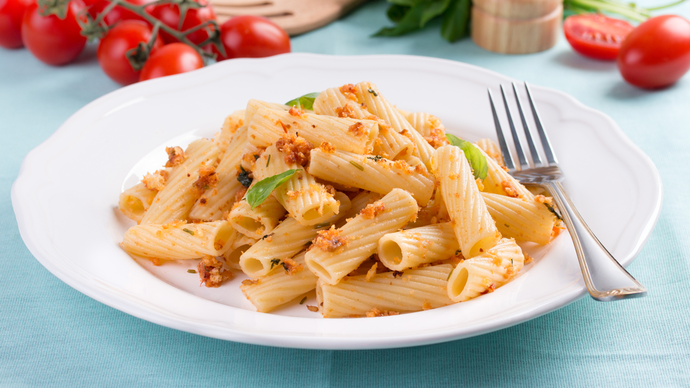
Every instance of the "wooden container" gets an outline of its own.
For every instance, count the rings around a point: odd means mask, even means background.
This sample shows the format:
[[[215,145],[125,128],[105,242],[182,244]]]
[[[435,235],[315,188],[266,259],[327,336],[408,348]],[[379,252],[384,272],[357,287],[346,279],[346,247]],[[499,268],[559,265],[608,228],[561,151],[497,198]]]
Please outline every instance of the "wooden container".
[[[523,54],[543,51],[552,47],[557,41],[560,31],[563,9],[561,0],[473,0],[471,33],[472,38],[477,45],[489,51],[506,54]]]

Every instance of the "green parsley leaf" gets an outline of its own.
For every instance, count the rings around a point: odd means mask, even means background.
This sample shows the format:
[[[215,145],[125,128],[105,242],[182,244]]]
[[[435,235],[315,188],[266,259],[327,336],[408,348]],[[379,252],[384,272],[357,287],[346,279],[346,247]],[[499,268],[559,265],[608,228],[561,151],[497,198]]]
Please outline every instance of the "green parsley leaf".
[[[269,153],[267,160],[266,167],[268,167],[270,163],[271,157],[271,156]]]
[[[304,304],[304,303],[307,299],[306,295],[299,303],[300,305]]]
[[[448,278],[447,276],[447,281],[449,280],[455,268],[453,268],[449,273]]]
[[[376,91],[372,89],[368,89],[367,91],[375,97],[378,97],[378,95]]]
[[[310,93],[289,101],[284,105],[292,106],[309,110],[313,110],[313,105],[316,98],[320,93],[316,92],[314,93]]]
[[[353,161],[350,161],[351,166],[352,165],[361,171],[364,171],[364,167],[357,163]]]
[[[279,259],[271,259],[271,265],[270,269],[272,269],[277,265],[281,264],[281,260]]]
[[[186,228],[183,228],[183,231],[193,236],[195,235],[194,231],[190,230]]]
[[[187,272],[188,273],[196,274],[197,272],[196,270],[192,269],[188,269]]]
[[[252,210],[264,202],[271,192],[286,182],[297,172],[302,170],[291,169],[279,174],[263,179],[250,188],[246,194],[246,200],[250,205]]]
[[[329,222],[323,222],[325,223],[321,223],[314,225],[314,229],[319,229],[321,228],[330,226],[332,224]]]
[[[463,150],[465,156],[471,167],[475,178],[485,179],[488,172],[488,166],[485,156],[471,143],[461,139],[451,134],[446,134],[446,137],[451,144],[458,147]]]
[[[374,160],[372,161],[376,162],[380,160],[385,158],[381,157],[383,156],[377,155],[373,157],[367,157],[367,159]]]

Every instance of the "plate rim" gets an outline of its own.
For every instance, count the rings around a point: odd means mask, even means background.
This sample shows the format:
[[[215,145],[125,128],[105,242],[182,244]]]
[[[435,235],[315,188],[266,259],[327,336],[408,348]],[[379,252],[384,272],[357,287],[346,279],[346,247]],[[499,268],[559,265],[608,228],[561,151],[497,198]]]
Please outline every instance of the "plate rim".
[[[98,301],[135,317],[167,327],[209,337],[251,344],[308,349],[372,349],[405,347],[438,343],[480,335],[512,326],[533,319],[567,305],[586,295],[585,284],[579,281],[577,289],[567,289],[559,296],[514,315],[492,320],[480,329],[469,334],[457,335],[443,331],[436,333],[422,332],[417,336],[372,338],[371,343],[363,344],[346,337],[307,337],[299,335],[288,337],[281,335],[270,336],[265,333],[256,335],[227,328],[220,334],[216,327],[202,322],[168,316],[107,292],[104,287],[93,284],[93,280],[68,273],[50,257],[49,253],[33,239],[28,223],[28,204],[21,202],[20,193],[24,184],[28,184],[27,171],[40,151],[66,134],[70,126],[93,107],[109,100],[135,93],[139,90],[155,90],[159,85],[174,84],[176,80],[189,80],[218,72],[246,72],[245,64],[260,61],[264,63],[287,61],[331,60],[359,58],[363,60],[406,61],[434,62],[446,66],[467,67],[493,78],[511,78],[496,72],[466,63],[444,59],[409,55],[387,55],[341,56],[314,54],[293,53],[260,59],[239,59],[223,62],[189,73],[154,80],[121,88],[98,98],[83,107],[73,114],[51,135],[27,154],[22,162],[18,175],[11,188],[11,200],[21,237],[31,254],[54,275],[74,289]],[[641,228],[640,238],[628,257],[622,259],[627,266],[634,260],[650,237],[659,217],[663,200],[663,189],[660,175],[653,162],[625,133],[607,114],[586,106],[570,95],[554,89],[536,86],[536,90],[541,89],[560,96],[578,108],[598,116],[607,122],[618,139],[624,141],[626,146],[649,170],[654,181],[654,204],[651,217]],[[384,317],[378,319],[395,319],[398,317]],[[306,318],[282,317],[300,319]]]

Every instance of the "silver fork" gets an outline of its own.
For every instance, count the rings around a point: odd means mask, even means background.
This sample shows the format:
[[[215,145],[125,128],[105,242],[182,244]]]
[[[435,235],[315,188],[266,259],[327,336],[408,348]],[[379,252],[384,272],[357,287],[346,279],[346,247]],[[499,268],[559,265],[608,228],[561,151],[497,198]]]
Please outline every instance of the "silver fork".
[[[560,183],[564,178],[534,103],[529,87],[525,81],[528,99],[547,162],[543,163],[536,147],[526,119],[515,83],[512,84],[519,113],[534,165],[530,166],[524,151],[516,129],[503,85],[500,88],[519,163],[519,169],[517,169],[510,150],[506,142],[499,120],[491,91],[488,92],[499,144],[509,173],[523,184],[533,184],[541,186],[548,190],[552,196],[571,235],[586,286],[591,296],[598,301],[608,301],[645,296],[648,290],[622,267],[597,238],[582,218]]]

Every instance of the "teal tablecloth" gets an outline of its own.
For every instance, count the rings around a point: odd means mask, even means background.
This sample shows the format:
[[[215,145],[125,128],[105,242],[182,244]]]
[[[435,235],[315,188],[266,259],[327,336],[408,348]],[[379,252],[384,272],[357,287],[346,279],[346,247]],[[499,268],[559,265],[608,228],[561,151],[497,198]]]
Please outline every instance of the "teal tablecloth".
[[[42,65],[25,50],[0,50],[0,229],[0,386],[240,386],[244,387],[325,386],[478,386],[665,387],[690,386],[690,205],[690,75],[668,90],[649,92],[633,88],[622,81],[613,63],[589,61],[573,53],[563,38],[555,48],[537,55],[505,56],[482,51],[469,40],[450,45],[441,40],[436,29],[397,39],[372,39],[367,37],[385,22],[385,2],[368,3],[347,18],[293,40],[293,51],[332,54],[413,54],[446,58],[470,63],[571,94],[585,104],[609,114],[638,146],[651,157],[661,174],[664,186],[664,206],[655,231],[629,270],[650,290],[647,298],[604,304],[586,297],[555,312],[511,328],[465,340],[405,349],[362,351],[314,351],[271,348],[220,341],[165,328],[127,315],[86,297],[54,277],[35,260],[21,241],[10,201],[10,189],[26,153],[49,137],[69,116],[94,99],[119,88],[100,71],[92,44],[76,64],[59,68]],[[671,11],[690,16],[690,6],[680,6]]]

